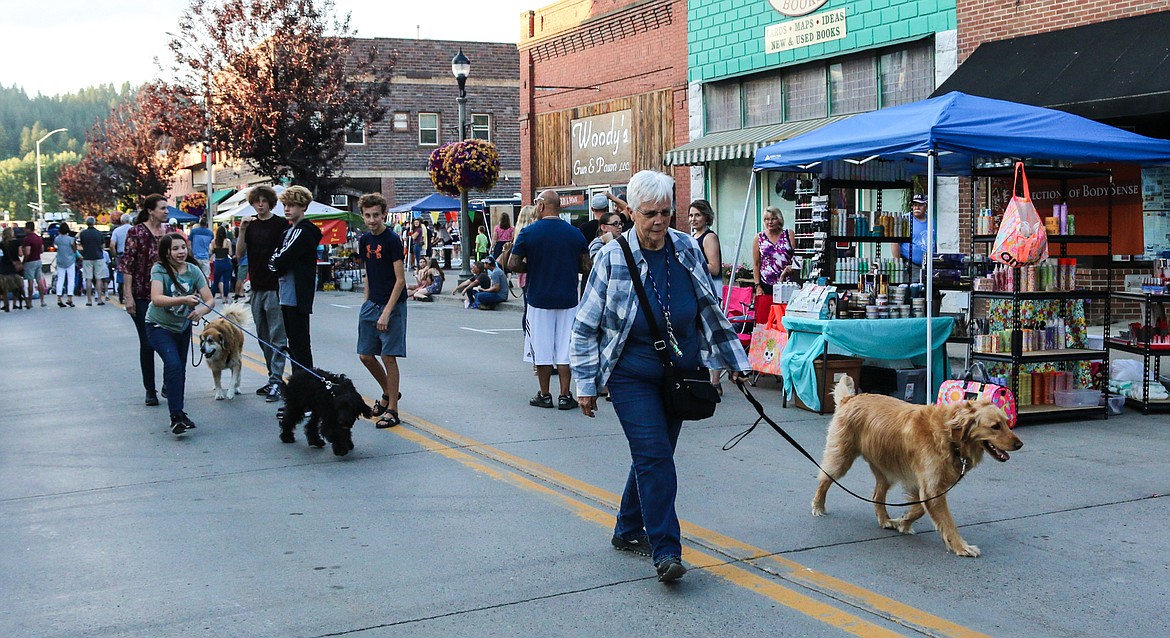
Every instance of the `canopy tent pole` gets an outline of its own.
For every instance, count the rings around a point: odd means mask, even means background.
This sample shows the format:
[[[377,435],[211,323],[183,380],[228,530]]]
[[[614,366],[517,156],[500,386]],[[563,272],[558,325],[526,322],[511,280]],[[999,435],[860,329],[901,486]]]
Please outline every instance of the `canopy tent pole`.
[[[923,259],[926,263],[926,315],[927,319],[926,330],[926,391],[928,404],[932,402],[931,398],[933,391],[933,333],[932,329],[933,321],[933,268],[935,213],[935,160],[938,152],[933,148],[927,154],[927,235],[926,250],[923,255]]]
[[[740,255],[746,225],[746,221],[748,214],[748,210],[754,195],[757,171],[753,170],[750,177],[741,222],[741,226],[731,267],[731,272],[728,284],[729,288],[733,286],[735,281],[735,274],[738,268],[738,259]],[[721,299],[725,315],[728,309],[730,294],[724,293],[722,301]]]

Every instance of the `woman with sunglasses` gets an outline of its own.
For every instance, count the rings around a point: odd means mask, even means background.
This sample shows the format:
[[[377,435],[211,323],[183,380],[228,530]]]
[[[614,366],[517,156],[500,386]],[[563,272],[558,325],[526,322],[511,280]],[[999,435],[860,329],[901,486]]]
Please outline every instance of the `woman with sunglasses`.
[[[623,221],[621,217],[618,213],[604,213],[599,221],[598,232],[597,237],[593,238],[588,247],[591,262],[595,260],[598,253],[605,244],[614,239],[623,232]]]
[[[624,241],[608,241],[597,254],[573,326],[570,360],[582,414],[594,417],[599,389],[608,386],[616,414],[627,438],[632,460],[611,543],[614,548],[653,558],[659,582],[672,582],[684,576],[680,527],[675,505],[677,479],[673,457],[682,421],[667,415],[661,391],[665,370],[650,327],[653,320],[657,334],[664,335],[672,366],[692,371],[704,366],[730,370],[731,381],[741,381],[750,366],[737,337],[720,308],[711,283],[706,257],[691,236],[671,228],[674,182],[669,175],[650,170],[638,172],[630,180],[627,193],[635,227],[621,234]],[[649,301],[649,310],[644,310],[634,289],[633,276],[639,276]],[[631,273],[625,252],[627,245],[639,272]]]

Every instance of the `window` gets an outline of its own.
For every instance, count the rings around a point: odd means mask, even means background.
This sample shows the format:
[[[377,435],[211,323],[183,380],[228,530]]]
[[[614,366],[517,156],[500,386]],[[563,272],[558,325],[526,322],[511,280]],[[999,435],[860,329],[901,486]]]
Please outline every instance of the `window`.
[[[783,89],[785,122],[826,117],[827,111],[825,68],[818,64],[810,67],[797,69],[785,75]]]
[[[782,119],[781,97],[782,75],[777,74],[769,77],[748,80],[744,81],[745,126],[749,127],[780,123]]]
[[[337,208],[348,209],[349,205],[349,199],[348,195],[331,194],[330,197],[330,205]]]
[[[363,145],[366,143],[365,134],[365,123],[357,122],[346,128],[345,135],[345,145]]]
[[[409,113],[397,112],[393,114],[392,121],[392,128],[396,131],[404,131],[409,129]]]
[[[860,113],[878,109],[877,96],[877,80],[875,68],[875,57],[866,56],[846,60],[829,65],[830,112],[834,115]]]
[[[419,125],[419,146],[435,146],[439,145],[439,114],[435,113],[419,113],[418,119]]]
[[[883,107],[894,106],[928,98],[934,87],[933,48],[929,46],[919,46],[883,54],[880,58],[880,73],[881,103]]]
[[[488,114],[472,114],[471,119],[471,139],[479,139],[491,142],[491,116]]]
[[[740,86],[738,82],[730,82],[721,84],[709,84],[704,87],[704,102],[706,106],[706,132],[709,133],[737,129],[742,126],[741,117]]]

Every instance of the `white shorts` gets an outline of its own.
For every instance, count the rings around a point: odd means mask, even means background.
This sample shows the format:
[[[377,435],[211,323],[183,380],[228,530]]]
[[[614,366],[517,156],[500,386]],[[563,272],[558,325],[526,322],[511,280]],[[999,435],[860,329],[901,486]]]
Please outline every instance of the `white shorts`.
[[[573,323],[577,311],[576,307],[565,309],[543,309],[529,306],[526,310],[526,320],[528,328],[525,340],[525,354],[524,359],[538,365],[568,365]]]

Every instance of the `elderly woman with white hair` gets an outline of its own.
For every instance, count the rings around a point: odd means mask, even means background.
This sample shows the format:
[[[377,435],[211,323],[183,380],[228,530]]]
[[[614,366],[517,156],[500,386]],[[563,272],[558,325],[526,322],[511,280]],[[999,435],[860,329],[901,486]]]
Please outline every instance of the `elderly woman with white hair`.
[[[632,461],[611,543],[616,548],[652,557],[660,582],[675,581],[687,571],[681,561],[681,532],[675,505],[677,481],[673,456],[682,421],[667,415],[662,393],[664,363],[654,345],[666,343],[672,367],[697,371],[705,365],[732,371],[730,379],[741,382],[750,368],[742,347],[718,304],[704,254],[692,237],[669,227],[673,212],[673,178],[657,171],[640,171],[628,183],[627,197],[635,226],[621,235],[626,241],[609,241],[598,253],[574,322],[570,360],[582,414],[595,416],[598,389],[607,385],[615,411],[629,443]],[[628,244],[648,298],[651,317],[642,309],[624,251]],[[651,320],[664,338],[660,341],[652,337]]]

